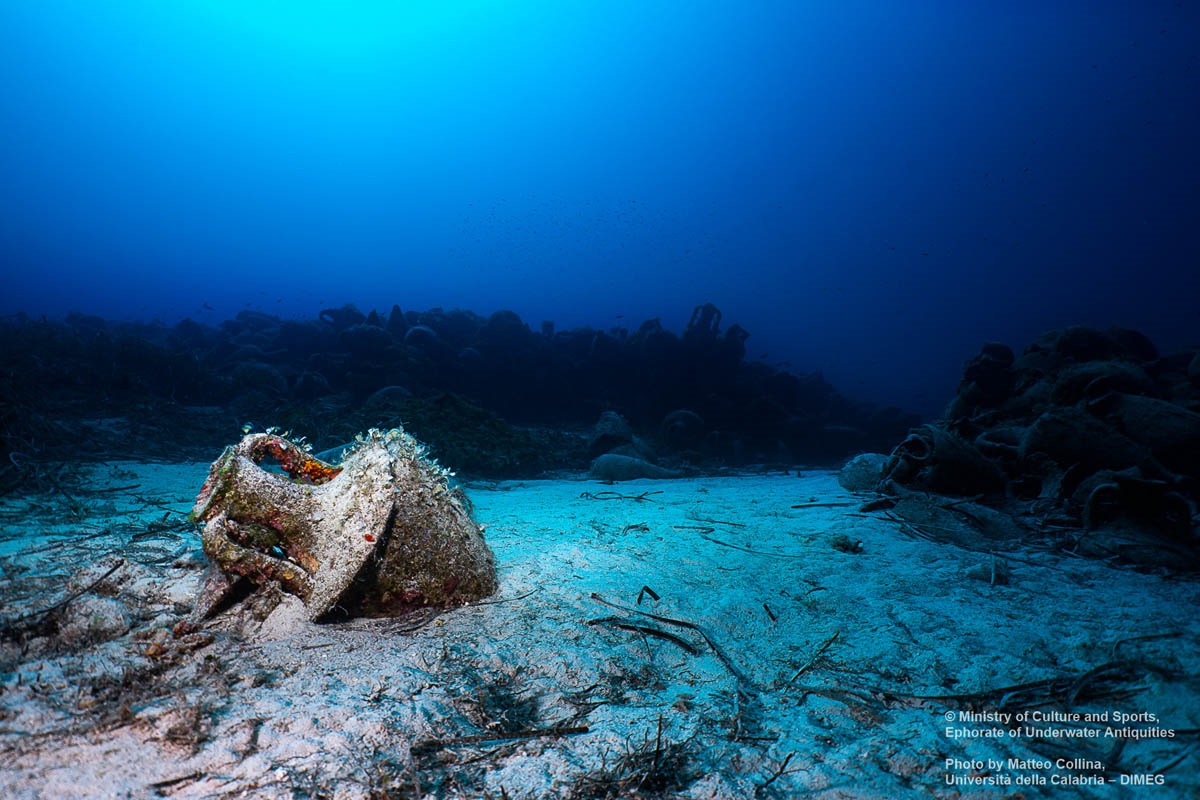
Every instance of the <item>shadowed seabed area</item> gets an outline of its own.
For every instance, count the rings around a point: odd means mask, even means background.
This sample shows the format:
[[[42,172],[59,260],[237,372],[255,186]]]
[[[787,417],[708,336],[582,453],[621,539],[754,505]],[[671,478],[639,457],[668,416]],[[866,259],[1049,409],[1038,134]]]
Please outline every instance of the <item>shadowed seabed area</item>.
[[[844,800],[1200,797],[1200,256],[1200,16],[1194,3],[787,3],[278,2],[9,0],[0,14],[0,604],[0,797],[15,798],[499,799]]]
[[[0,735],[10,796],[344,797],[897,797],[1040,789],[1058,796],[1127,797],[1129,776],[1150,776],[1184,795],[1200,786],[1187,768],[1199,729],[1196,506],[1198,353],[1163,354],[1134,330],[1073,328],[1046,333],[1019,353],[992,342],[965,365],[959,391],[937,422],[852,403],[824,381],[746,362],[713,306],[700,306],[679,335],[652,321],[635,330],[533,331],[511,312],[361,313],[348,306],[305,322],[246,312],[214,329],[186,321],[170,328],[73,316],[64,323],[7,319],[9,395],[38,401],[9,404],[0,503],[2,581]],[[205,456],[240,438],[247,415],[293,423],[261,434],[285,470],[260,474],[305,495],[353,461],[342,431],[412,427],[447,466],[494,556],[499,587],[488,597],[434,604],[416,594],[348,605],[312,622],[289,572],[308,562],[272,515],[279,538],[261,553],[294,553],[271,573],[210,545],[209,489]],[[197,604],[212,561],[252,580],[211,610]],[[559,392],[523,393],[538,374]],[[289,446],[326,462],[288,459]]]

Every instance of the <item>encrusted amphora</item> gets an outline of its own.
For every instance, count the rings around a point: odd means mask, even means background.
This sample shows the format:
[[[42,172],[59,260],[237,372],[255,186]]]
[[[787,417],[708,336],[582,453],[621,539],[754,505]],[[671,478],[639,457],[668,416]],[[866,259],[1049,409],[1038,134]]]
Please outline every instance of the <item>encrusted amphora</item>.
[[[313,622],[330,615],[394,616],[421,606],[456,606],[490,595],[497,589],[494,556],[469,512],[465,495],[448,484],[450,473],[426,455],[425,447],[401,429],[362,434],[337,466],[312,457],[304,446],[274,433],[252,433],[224,451],[213,464],[192,511],[195,521],[203,523],[202,542],[211,567],[191,619],[181,627],[186,630],[211,615],[241,580],[263,585],[273,582],[303,601]],[[263,467],[269,460],[278,465],[278,472]]]

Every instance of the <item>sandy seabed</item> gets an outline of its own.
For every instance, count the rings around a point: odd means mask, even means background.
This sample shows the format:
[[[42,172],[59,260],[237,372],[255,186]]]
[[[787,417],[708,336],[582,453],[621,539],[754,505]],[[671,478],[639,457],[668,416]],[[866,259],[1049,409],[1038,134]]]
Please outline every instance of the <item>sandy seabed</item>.
[[[605,798],[1200,797],[1200,584],[1029,548],[994,556],[914,537],[892,519],[859,511],[866,498],[845,493],[832,472],[772,473],[603,485],[578,479],[467,485],[466,489],[497,558],[501,590],[484,604],[436,613],[324,625],[309,624],[295,598],[261,596],[213,620],[199,633],[175,640],[169,630],[190,608],[205,567],[197,533],[184,518],[209,466],[123,462],[88,466],[55,491],[0,498],[0,798]]]

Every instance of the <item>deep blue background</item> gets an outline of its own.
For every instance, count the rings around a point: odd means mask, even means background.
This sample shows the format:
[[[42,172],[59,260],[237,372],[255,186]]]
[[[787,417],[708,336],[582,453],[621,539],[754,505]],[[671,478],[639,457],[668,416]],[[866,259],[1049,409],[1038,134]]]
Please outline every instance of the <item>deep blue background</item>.
[[[115,318],[219,321],[246,307],[311,319],[323,306],[512,308],[532,323],[634,325],[654,315],[678,330],[695,304],[711,301],[751,332],[750,354],[803,371],[819,369],[846,394],[935,414],[953,392],[962,362],[989,339],[1020,347],[1042,329],[1076,323],[1140,327],[1166,349],[1200,340],[1200,17],[1196,2],[688,2],[346,2],[171,0],[5,0],[0,6],[0,252],[4,277],[0,311],[60,316],[73,309]]]

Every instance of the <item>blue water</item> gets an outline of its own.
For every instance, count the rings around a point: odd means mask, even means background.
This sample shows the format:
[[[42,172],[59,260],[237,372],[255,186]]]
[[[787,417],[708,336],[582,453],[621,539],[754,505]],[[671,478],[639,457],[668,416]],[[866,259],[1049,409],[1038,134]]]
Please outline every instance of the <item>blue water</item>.
[[[112,318],[219,321],[246,307],[309,319],[327,306],[511,308],[532,324],[631,326],[653,316],[680,330],[696,304],[710,301],[752,333],[748,355],[824,375],[848,395],[935,414],[953,393],[964,360],[990,339],[1021,347],[1043,329],[1072,324],[1135,326],[1167,350],[1200,338],[1200,10],[1194,2],[638,2],[307,2],[188,0],[5,0],[0,6],[0,312],[58,316],[76,310]]]

